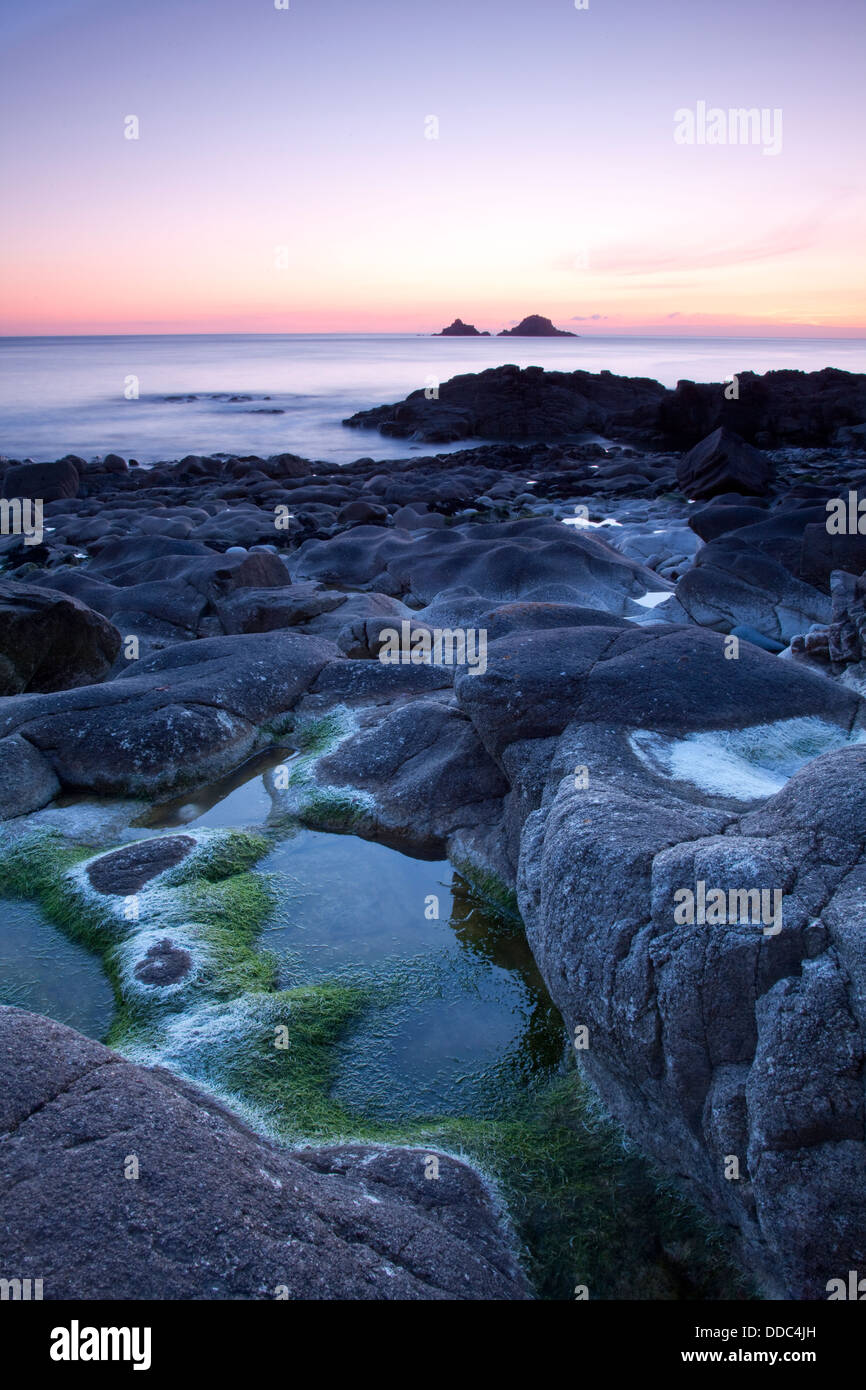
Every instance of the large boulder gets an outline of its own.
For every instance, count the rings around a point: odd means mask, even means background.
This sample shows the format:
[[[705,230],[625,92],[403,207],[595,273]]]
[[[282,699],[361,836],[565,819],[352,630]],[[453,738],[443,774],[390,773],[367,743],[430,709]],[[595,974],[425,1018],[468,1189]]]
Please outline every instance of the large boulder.
[[[557,748],[542,803],[527,819],[522,833],[519,898],[532,950],[571,1034],[577,1026],[589,1030],[581,1061],[606,1103],[646,1152],[681,1177],[717,1219],[738,1231],[749,1265],[771,1297],[826,1299],[828,1283],[866,1262],[866,1105],[864,1095],[866,1004],[864,885],[866,881],[866,749],[849,746],[813,759],[758,809],[734,812],[723,797],[710,794],[732,753],[726,737],[680,741],[655,762],[639,755],[653,745],[622,730],[574,725]],[[744,920],[739,910],[712,921],[676,919],[675,906],[683,889],[695,894],[702,882],[708,890],[763,890],[779,908],[778,919]],[[774,739],[795,749],[808,720],[742,740],[741,793],[751,784],[750,759],[762,751],[771,763]],[[585,779],[574,778],[575,764],[589,770]]]
[[[460,712],[433,699],[416,698],[413,702],[358,714],[358,731],[317,763],[315,777],[321,787],[364,793],[363,832],[418,854],[443,854],[449,836],[462,829],[492,825],[501,815],[501,801],[509,784],[483,747],[471,724]]]
[[[688,526],[705,542],[710,542],[720,536],[752,525],[759,524],[766,520],[766,514],[761,505],[741,502],[732,503],[729,495],[713,501],[708,505],[691,512],[688,518]]]
[[[780,563],[743,542],[739,549],[725,549],[713,542],[698,554],[696,565],[681,578],[675,595],[689,617],[699,624],[727,633],[746,625],[783,645],[815,623],[829,622],[830,600],[824,593],[796,578]]]
[[[60,785],[49,760],[23,738],[16,735],[0,740],[0,820],[5,820],[41,809],[60,792]]]
[[[0,695],[12,695],[24,692],[52,692],[91,684],[105,679],[120,650],[121,636],[111,622],[75,598],[38,587],[12,581],[0,581]]]
[[[7,469],[2,486],[2,498],[27,498],[49,502],[64,498],[77,497],[80,481],[78,468],[70,458],[53,462],[16,464]]]
[[[21,695],[5,701],[0,712],[0,736],[19,733],[46,755],[62,785],[108,795],[157,795],[197,785],[218,778],[268,741],[267,727],[283,719],[327,663],[340,655],[337,647],[323,639],[280,631],[220,637],[177,645],[146,659],[129,662],[129,671],[105,684],[46,695]]]
[[[703,629],[670,625],[643,629],[591,626],[548,631],[516,632],[489,645],[486,672],[459,672],[454,681],[458,702],[492,756],[498,759],[509,744],[559,735],[572,721],[662,730],[737,728],[805,715],[821,716],[848,728],[859,706],[856,695],[809,671],[783,664],[748,643],[741,643],[736,660],[727,656],[723,637]]]
[[[711,498],[724,493],[736,492],[748,495],[762,496],[773,478],[773,468],[770,459],[727,428],[720,427],[704,439],[680,459],[677,468],[677,481],[680,489],[691,498]]]
[[[60,1025],[8,1006],[0,1009],[0,1204],[5,1272],[43,1281],[43,1297],[54,1300],[386,1299],[390,1300],[523,1299],[529,1296],[498,1212],[480,1177],[464,1163],[439,1154],[438,1180],[429,1180],[425,1151],[355,1145],[290,1152],[263,1139],[211,1098],[161,1068],[146,1069]]]

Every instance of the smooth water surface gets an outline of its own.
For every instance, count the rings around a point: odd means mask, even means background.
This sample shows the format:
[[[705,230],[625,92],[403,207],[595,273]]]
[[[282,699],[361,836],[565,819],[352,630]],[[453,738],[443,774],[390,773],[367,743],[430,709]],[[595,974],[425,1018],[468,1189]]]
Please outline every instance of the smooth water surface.
[[[104,1040],[112,1019],[115,998],[98,957],[68,938],[44,917],[37,903],[0,897],[0,1004],[13,1005],[43,1015],[70,1026],[96,1040]]]
[[[720,381],[737,373],[790,367],[808,371],[830,366],[866,372],[866,342],[857,339],[687,338],[608,337],[455,339],[420,335],[350,335],[211,334],[0,338],[0,456],[53,460],[71,451],[88,459],[113,451],[146,463],[180,458],[191,453],[271,454],[288,451],[309,458],[345,463],[364,456],[385,460],[432,452],[430,446],[342,427],[341,420],[359,410],[404,398],[408,393],[457,374],[509,363],[569,371],[579,369],[651,377],[672,388],[678,380]],[[436,453],[467,447],[465,442],[435,446]],[[133,376],[138,398],[126,399]]]
[[[288,987],[324,979],[350,979],[369,993],[371,1005],[340,1048],[341,1069],[333,1094],[372,1120],[397,1120],[405,1116],[450,1113],[500,1114],[522,1088],[557,1071],[564,1053],[564,1030],[526,943],[521,923],[508,921],[480,903],[448,862],[412,859],[392,849],[353,837],[302,830],[280,844],[259,866],[272,874],[278,905],[260,941],[280,962],[280,985]]]

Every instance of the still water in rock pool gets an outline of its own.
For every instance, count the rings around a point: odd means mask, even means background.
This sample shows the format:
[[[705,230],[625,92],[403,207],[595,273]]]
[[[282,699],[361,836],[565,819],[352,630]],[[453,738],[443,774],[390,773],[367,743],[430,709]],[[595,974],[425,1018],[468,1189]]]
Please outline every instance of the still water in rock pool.
[[[371,1001],[361,1020],[338,1048],[341,1061],[333,1094],[349,1108],[377,1122],[445,1112],[494,1116],[509,1107],[523,1087],[556,1071],[563,1060],[563,1030],[517,921],[508,921],[479,903],[447,861],[421,861],[359,838],[301,830],[281,843],[259,866],[272,874],[277,906],[260,942],[279,959],[282,988],[336,977],[360,985]]]
[[[161,806],[140,819],[122,838],[147,838],[181,825],[210,830],[257,823],[274,847],[256,866],[273,890],[274,906],[257,944],[278,961],[278,990],[335,981],[359,991],[366,1003],[335,1047],[333,1099],[358,1117],[377,1124],[443,1114],[493,1117],[506,1113],[525,1090],[560,1070],[565,1049],[562,1024],[529,951],[520,922],[484,905],[447,861],[424,861],[358,837],[312,831],[282,818],[268,785],[270,770],[289,750],[272,751],[193,797]],[[1,1002],[22,1004],[102,1039],[112,1019],[112,992],[97,958],[46,921],[36,904],[9,900],[0,942]]]
[[[548,1078],[563,1065],[564,1029],[526,943],[522,925],[483,905],[447,861],[423,861],[361,838],[282,826],[283,838],[257,868],[270,876],[277,903],[259,944],[278,958],[280,989],[335,979],[359,987],[370,1003],[338,1047],[338,1073],[332,1095],[349,1109],[374,1123],[447,1113],[492,1116],[506,1112],[526,1086]],[[291,762],[294,755],[283,748],[252,759],[229,777],[192,797],[165,804],[139,822],[150,834],[157,828],[279,825],[280,815],[268,775],[276,762]]]
[[[73,941],[47,920],[36,903],[3,897],[0,901],[0,1004],[12,1005],[45,1015],[98,1040],[103,1040],[113,1019],[114,995],[97,956]]]

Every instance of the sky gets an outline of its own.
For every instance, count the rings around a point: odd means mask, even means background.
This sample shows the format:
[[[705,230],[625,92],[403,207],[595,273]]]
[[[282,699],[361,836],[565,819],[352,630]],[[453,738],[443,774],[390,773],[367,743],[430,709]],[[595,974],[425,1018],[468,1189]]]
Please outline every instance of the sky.
[[[0,173],[5,203],[0,234],[0,334],[183,332],[429,332],[458,317],[494,332],[536,312],[575,332],[860,337],[866,332],[864,113],[865,6],[861,0],[590,0],[582,10],[571,0],[286,0],[145,0],[0,0]],[[699,142],[701,103],[716,136],[732,108],[765,109],[769,125],[750,142]]]

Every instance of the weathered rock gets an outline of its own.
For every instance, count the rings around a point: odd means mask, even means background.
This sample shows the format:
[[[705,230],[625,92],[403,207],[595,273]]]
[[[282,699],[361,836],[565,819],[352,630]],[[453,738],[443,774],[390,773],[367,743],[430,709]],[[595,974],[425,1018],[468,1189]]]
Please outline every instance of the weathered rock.
[[[102,685],[47,695],[23,695],[6,700],[0,710],[0,734],[19,732],[46,755],[63,785],[110,795],[154,795],[201,784],[227,772],[267,741],[262,727],[286,714],[327,663],[340,655],[337,648],[322,639],[281,632],[215,638],[179,645],[139,663],[131,662],[129,672]]]
[[[87,868],[87,876],[92,887],[101,894],[129,895],[136,893],[154,877],[183,861],[196,845],[192,836],[174,835],[139,841],[91,860]]]
[[[18,464],[10,467],[3,478],[2,498],[28,498],[48,502],[62,498],[72,498],[77,496],[80,482],[78,470],[70,458],[55,462]]]
[[[362,1145],[292,1153],[262,1139],[218,1103],[164,1070],[138,1067],[69,1029],[17,1009],[0,1007],[0,1031],[3,1083],[0,1087],[0,1205],[4,1235],[4,1261],[17,1277],[42,1279],[45,1299],[447,1299],[524,1299],[528,1292],[490,1196],[472,1168],[441,1154],[437,1183],[424,1180],[424,1150],[374,1148]],[[130,1153],[139,1161],[138,1181],[123,1180]]]
[[[799,570],[804,581],[818,587],[826,593],[830,591],[830,577],[837,569],[859,574],[866,570],[866,535],[830,534],[823,520],[805,525],[802,534],[802,547],[799,559]]]
[[[759,810],[735,816],[685,784],[658,778],[637,764],[622,734],[575,724],[556,750],[542,804],[525,821],[518,894],[532,949],[569,1029],[586,1026],[590,1044],[580,1057],[606,1103],[649,1154],[683,1177],[716,1218],[737,1228],[749,1262],[772,1297],[826,1298],[827,1281],[861,1265],[866,1255],[864,1108],[864,843],[866,751],[855,747],[816,758]],[[726,890],[758,887],[783,894],[782,930],[766,934],[760,923],[676,924],[675,894],[700,882]],[[588,781],[576,786],[574,764],[589,766]],[[740,1180],[729,1180],[735,1158]]]
[[[288,561],[293,581],[308,579],[352,589],[374,589],[387,595],[408,596],[425,605],[454,589],[457,575],[462,592],[498,602],[565,602],[628,616],[642,611],[633,602],[648,591],[665,587],[655,574],[617,552],[596,536],[575,532],[555,521],[541,519],[451,527],[422,534],[358,527],[326,542],[308,541]]]
[[[488,751],[497,758],[508,744],[523,739],[543,739],[562,732],[571,721],[664,730],[736,728],[804,715],[817,715],[849,728],[859,706],[856,695],[811,672],[797,671],[811,680],[798,682],[792,669],[754,647],[743,645],[737,660],[727,659],[722,637],[702,629],[672,626],[625,630],[594,626],[549,631],[519,632],[490,644],[486,672],[456,675],[455,691],[460,707],[472,721]]]
[[[315,583],[298,583],[278,589],[272,588],[263,589],[247,588],[232,592],[225,599],[217,598],[215,605],[222,628],[227,634],[264,632],[306,624],[319,616],[340,608],[345,602],[345,595],[339,592],[330,592]]]
[[[387,524],[388,518],[388,511],[386,507],[363,499],[355,499],[344,504],[337,513],[337,520],[341,523],[366,524]]]
[[[703,541],[708,542],[720,536],[766,520],[766,514],[760,506],[745,503],[718,505],[714,502],[709,505],[692,511],[688,518],[688,525]]]
[[[320,785],[371,792],[373,801],[365,817],[365,831],[418,854],[443,853],[448,836],[462,828],[493,824],[501,814],[500,799],[509,788],[501,772],[486,752],[468,720],[457,711],[432,700],[419,699],[383,713],[376,710],[361,720],[360,731],[316,764],[316,777]]]
[[[772,479],[773,471],[771,463],[764,455],[726,428],[720,428],[705,438],[682,458],[677,467],[677,480],[682,491],[692,498],[710,498],[723,493],[738,492],[750,495],[763,495]]]
[[[48,759],[18,734],[0,740],[0,821],[39,810],[50,802],[60,791],[60,784]]]
[[[101,681],[108,673],[120,649],[121,635],[110,622],[75,598],[51,592],[40,587],[0,580],[0,696],[32,691],[43,692],[57,691]]]
[[[795,578],[780,564],[744,543],[738,552],[716,550],[712,544],[699,554],[696,565],[681,578],[675,596],[686,612],[696,623],[729,633],[740,626],[751,626],[768,637],[786,642],[813,624],[828,621],[830,604],[826,595]]]

